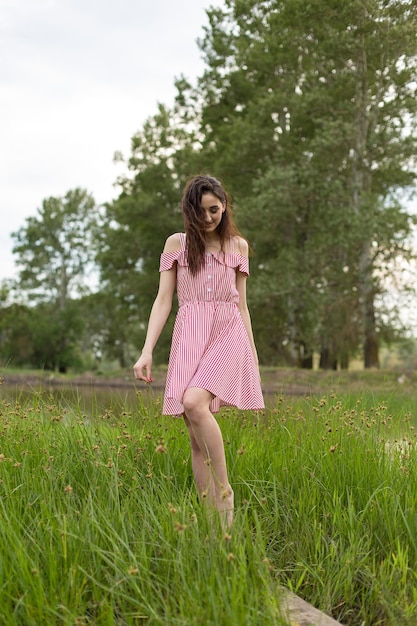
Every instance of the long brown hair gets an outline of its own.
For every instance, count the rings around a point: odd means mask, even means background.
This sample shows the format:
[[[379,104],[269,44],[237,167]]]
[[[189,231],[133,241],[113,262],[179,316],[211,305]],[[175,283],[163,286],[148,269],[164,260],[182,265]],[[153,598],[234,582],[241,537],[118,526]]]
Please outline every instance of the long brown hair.
[[[225,207],[221,220],[217,228],[220,240],[221,250],[224,251],[224,243],[231,237],[241,235],[234,222],[232,208],[229,196],[220,181],[213,177],[206,175],[198,175],[190,179],[184,189],[181,204],[185,230],[189,269],[193,275],[197,273],[204,262],[206,246],[205,216],[201,206],[202,196],[207,193],[211,193],[217,197]]]

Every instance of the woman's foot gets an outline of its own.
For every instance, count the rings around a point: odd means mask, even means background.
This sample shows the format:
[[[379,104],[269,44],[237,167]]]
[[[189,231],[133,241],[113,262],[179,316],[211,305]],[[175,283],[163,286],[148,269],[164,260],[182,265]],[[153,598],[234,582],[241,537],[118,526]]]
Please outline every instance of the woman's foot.
[[[218,504],[217,509],[220,515],[220,520],[223,530],[229,530],[233,522],[234,510],[234,493],[230,485],[228,488],[223,490],[221,494],[221,500]]]

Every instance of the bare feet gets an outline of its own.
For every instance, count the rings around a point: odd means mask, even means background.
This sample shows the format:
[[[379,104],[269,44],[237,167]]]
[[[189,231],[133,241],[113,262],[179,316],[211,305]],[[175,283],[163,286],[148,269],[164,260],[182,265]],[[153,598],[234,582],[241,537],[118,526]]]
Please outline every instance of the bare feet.
[[[223,530],[229,530],[233,522],[234,508],[234,493],[230,485],[228,488],[223,490],[221,494],[221,501],[217,507],[217,509],[220,515],[220,520]]]

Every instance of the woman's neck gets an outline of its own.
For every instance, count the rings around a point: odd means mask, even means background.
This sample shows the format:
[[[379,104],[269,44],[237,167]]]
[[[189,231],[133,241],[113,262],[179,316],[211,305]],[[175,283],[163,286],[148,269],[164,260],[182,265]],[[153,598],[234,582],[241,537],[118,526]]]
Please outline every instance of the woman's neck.
[[[216,237],[209,237],[207,238],[206,239],[206,250],[214,250],[218,251],[221,250],[221,243],[220,238]]]

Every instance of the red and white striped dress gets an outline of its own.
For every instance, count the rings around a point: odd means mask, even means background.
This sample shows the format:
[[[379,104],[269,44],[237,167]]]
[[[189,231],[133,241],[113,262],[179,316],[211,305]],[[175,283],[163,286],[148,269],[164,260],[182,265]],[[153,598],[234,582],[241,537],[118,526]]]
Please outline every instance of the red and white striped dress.
[[[174,327],[164,396],[163,415],[181,416],[184,410],[182,400],[185,390],[191,386],[208,390],[214,396],[210,406],[212,412],[218,412],[221,405],[232,405],[242,409],[263,409],[264,404],[257,367],[247,332],[238,307],[239,295],[236,286],[236,271],[249,275],[248,258],[234,252],[233,240],[230,241],[230,252],[206,253],[204,265],[194,277],[189,270],[185,245],[185,234],[179,233],[181,248],[175,252],[161,253],[160,271],[170,270],[177,262],[177,291],[179,307]]]

